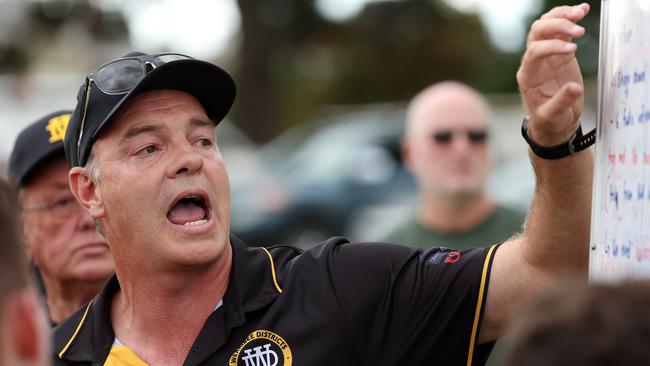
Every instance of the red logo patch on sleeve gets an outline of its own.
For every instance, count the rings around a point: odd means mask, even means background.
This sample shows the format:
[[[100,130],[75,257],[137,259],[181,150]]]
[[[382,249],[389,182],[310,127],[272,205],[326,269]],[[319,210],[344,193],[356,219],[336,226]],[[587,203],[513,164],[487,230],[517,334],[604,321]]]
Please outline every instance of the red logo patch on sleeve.
[[[444,263],[450,263],[452,264],[457,262],[461,257],[461,253],[457,251],[453,251],[448,254],[444,261]]]

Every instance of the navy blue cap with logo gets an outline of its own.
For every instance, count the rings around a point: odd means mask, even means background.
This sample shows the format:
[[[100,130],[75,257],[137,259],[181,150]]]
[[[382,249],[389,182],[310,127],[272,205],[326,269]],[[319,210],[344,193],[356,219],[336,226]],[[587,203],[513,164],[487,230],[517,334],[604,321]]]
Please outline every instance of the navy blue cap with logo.
[[[31,124],[20,133],[17,138],[10,156],[9,165],[9,179],[15,186],[20,187],[26,184],[35,172],[45,163],[55,158],[64,158],[64,139],[66,131],[72,111],[66,110],[61,110],[47,115],[39,119],[35,122]]]
[[[130,98],[148,91],[166,89],[176,90],[186,92],[198,100],[205,110],[207,115],[216,125],[224,118],[233,104],[236,92],[235,83],[228,73],[214,64],[177,53],[169,53],[150,55],[139,52],[132,52],[123,57],[104,64],[88,74],[77,95],[77,105],[70,119],[65,140],[65,153],[70,167],[86,165],[93,145],[119,110]]]

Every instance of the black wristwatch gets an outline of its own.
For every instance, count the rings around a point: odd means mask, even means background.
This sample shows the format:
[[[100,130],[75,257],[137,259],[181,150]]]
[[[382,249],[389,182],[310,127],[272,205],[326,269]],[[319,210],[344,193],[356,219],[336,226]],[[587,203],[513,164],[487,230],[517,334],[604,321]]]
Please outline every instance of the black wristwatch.
[[[545,159],[553,160],[562,158],[570,155],[574,155],[578,152],[583,150],[594,144],[596,140],[596,128],[584,136],[580,125],[577,130],[567,142],[551,147],[545,147],[538,144],[531,139],[528,135],[528,130],[529,116],[527,116],[523,119],[521,131],[523,137],[530,147],[533,152],[538,156]]]

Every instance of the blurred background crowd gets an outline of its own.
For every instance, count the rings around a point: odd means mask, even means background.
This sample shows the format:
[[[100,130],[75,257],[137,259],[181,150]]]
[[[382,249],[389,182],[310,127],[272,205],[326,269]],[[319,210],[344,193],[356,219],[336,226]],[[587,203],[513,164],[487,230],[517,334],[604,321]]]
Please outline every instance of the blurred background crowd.
[[[238,96],[228,120],[218,126],[218,140],[230,173],[233,194],[232,231],[250,244],[313,243],[333,235],[345,235],[354,240],[373,240],[385,236],[415,204],[415,182],[404,166],[400,150],[407,101],[427,85],[449,78],[466,83],[485,95],[490,105],[490,144],[495,165],[487,187],[497,202],[525,211],[535,186],[525,143],[520,136],[520,122],[525,113],[520,104],[515,77],[529,24],[544,11],[561,3],[553,0],[382,0],[0,0],[0,174],[6,175],[8,157],[17,134],[30,123],[53,110],[73,108],[83,76],[95,66],[133,50],[151,53],[173,51],[212,61],[230,71],[238,86]],[[600,2],[592,2],[592,10],[583,24],[589,34],[579,41],[578,59],[586,79],[587,105],[584,124],[588,130],[595,122],[596,79]]]

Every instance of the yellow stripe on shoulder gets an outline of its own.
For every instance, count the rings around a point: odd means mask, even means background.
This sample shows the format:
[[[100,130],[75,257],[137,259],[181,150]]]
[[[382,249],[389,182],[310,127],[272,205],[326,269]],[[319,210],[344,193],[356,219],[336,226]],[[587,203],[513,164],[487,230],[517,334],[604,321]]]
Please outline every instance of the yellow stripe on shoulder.
[[[474,321],[472,329],[467,362],[467,366],[472,366],[473,358],[473,354],[478,331],[478,327],[481,316],[481,311],[483,302],[488,273],[488,269],[490,268],[490,263],[495,249],[498,245],[493,245],[489,250],[484,262],[479,290],[478,299],[476,307]]]
[[[266,248],[262,247],[260,247],[267,255],[270,261],[272,273],[273,281],[275,286],[279,293],[282,293],[283,291],[279,285],[277,278],[274,264],[273,259],[271,254]]]
[[[67,343],[58,355],[59,359],[62,359],[64,354],[66,353],[69,348],[76,338],[83,325],[85,322],[88,313],[91,306],[93,302],[93,300],[91,300],[88,304],[84,313],[84,314],[75,331]]]
[[[113,346],[103,366],[147,366],[149,365],[142,360],[127,346],[122,345],[120,346]]]

